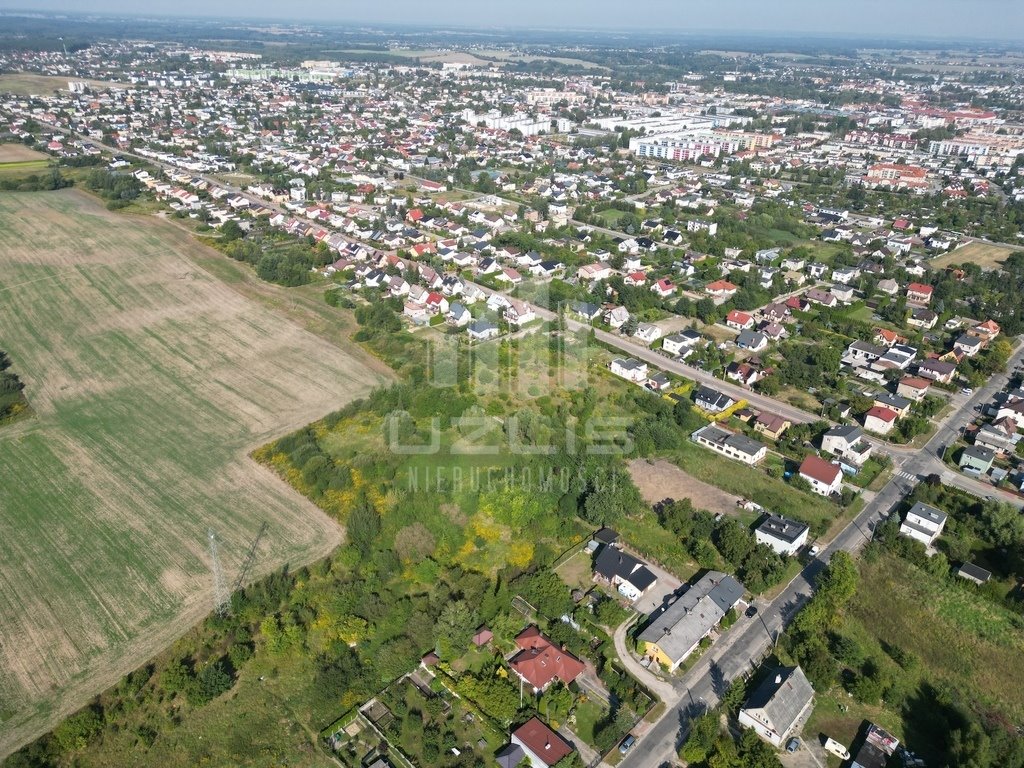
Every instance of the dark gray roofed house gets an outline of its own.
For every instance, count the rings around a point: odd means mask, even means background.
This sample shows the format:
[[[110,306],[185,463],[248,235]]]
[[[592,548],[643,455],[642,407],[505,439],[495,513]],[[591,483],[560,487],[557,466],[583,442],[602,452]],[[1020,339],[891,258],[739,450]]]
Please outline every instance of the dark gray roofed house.
[[[957,571],[958,576],[973,582],[980,586],[986,583],[990,580],[992,573],[972,563],[963,563]]]
[[[601,544],[610,545],[618,541],[619,535],[615,530],[605,527],[600,529],[595,533],[593,538]]]
[[[696,443],[735,460],[751,465],[755,464],[765,457],[768,449],[764,444],[740,434],[736,434],[720,427],[716,424],[710,424],[691,433],[691,439]]]
[[[622,595],[634,601],[656,583],[656,577],[643,562],[628,553],[612,546],[604,546],[598,553],[594,561],[594,570],[596,574],[617,588]]]
[[[698,387],[695,393],[695,404],[700,408],[706,411],[713,412],[720,412],[730,407],[734,402],[729,396],[709,387],[703,385]]]
[[[782,747],[788,738],[796,732],[801,720],[808,714],[813,702],[814,691],[801,668],[797,667],[779,669],[776,674],[765,680],[751,695],[739,713],[739,724],[743,727],[751,728],[762,738],[778,748]]]
[[[755,537],[758,542],[770,546],[777,554],[786,555],[791,555],[798,551],[806,542],[810,526],[802,522],[786,518],[780,515],[770,514],[755,528]]]
[[[500,768],[518,768],[523,760],[526,758],[526,754],[522,747],[517,744],[509,744],[502,748],[496,755],[496,760]]]
[[[988,472],[991,468],[995,458],[995,454],[992,450],[975,445],[971,445],[964,448],[959,459],[959,468],[966,473],[978,475]]]

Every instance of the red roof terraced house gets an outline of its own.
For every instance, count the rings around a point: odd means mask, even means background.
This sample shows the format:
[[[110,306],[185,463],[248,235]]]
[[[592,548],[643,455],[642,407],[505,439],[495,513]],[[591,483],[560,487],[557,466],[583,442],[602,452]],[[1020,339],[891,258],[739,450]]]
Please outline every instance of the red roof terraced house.
[[[519,677],[532,686],[535,692],[543,691],[554,681],[558,680],[568,685],[585,670],[584,664],[570,653],[562,649],[547,637],[535,626],[529,626],[516,637],[515,642],[521,650],[509,661],[509,665]]]

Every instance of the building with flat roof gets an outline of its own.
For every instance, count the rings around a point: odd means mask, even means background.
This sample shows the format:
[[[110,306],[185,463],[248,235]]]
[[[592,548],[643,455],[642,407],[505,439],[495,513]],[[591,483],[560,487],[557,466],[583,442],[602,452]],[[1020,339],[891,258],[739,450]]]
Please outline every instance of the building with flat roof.
[[[754,530],[756,540],[771,547],[779,555],[793,555],[806,544],[810,527],[802,522],[786,518],[780,515],[769,514]]]

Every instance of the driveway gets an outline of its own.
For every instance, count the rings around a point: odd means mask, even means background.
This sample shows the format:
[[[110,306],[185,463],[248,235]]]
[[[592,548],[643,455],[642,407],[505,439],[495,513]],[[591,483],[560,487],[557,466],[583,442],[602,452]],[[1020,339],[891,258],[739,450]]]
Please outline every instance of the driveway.
[[[681,580],[660,566],[652,563],[648,560],[641,558],[656,577],[657,581],[648,592],[635,601],[632,606],[635,610],[646,616],[667,604],[669,598],[676,594],[682,585]]]
[[[810,743],[801,738],[801,746],[796,752],[790,753],[783,750],[779,753],[779,758],[784,768],[826,768],[827,764],[824,749],[814,740]]]
[[[626,634],[631,622],[627,621],[614,631],[613,640],[618,657],[626,670],[663,701],[670,708],[679,702],[681,695],[671,683],[660,679],[640,663],[627,648]]]

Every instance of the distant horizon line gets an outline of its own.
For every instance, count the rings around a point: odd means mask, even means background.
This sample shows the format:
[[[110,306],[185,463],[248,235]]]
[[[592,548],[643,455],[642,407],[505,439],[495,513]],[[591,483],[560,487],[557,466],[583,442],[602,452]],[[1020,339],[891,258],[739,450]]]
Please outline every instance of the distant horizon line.
[[[761,29],[729,29],[685,27],[673,28],[583,26],[494,24],[490,25],[478,24],[424,22],[374,21],[338,18],[326,22],[321,18],[307,18],[264,16],[225,16],[198,14],[173,15],[165,12],[89,11],[78,9],[62,9],[44,10],[0,6],[0,16],[20,16],[28,18],[96,17],[169,21],[211,22],[215,21],[248,22],[269,22],[295,27],[303,27],[313,23],[336,25],[349,25],[364,28],[418,29],[439,32],[450,30],[454,32],[534,32],[599,33],[612,36],[627,37],[631,35],[705,37],[717,37],[723,39],[741,39],[775,40],[789,42],[800,39],[858,42],[908,42],[1013,45],[1020,41],[1016,36],[1003,38],[953,37],[942,35],[917,35],[904,32],[887,34],[883,32],[842,32],[815,30],[788,31]]]

